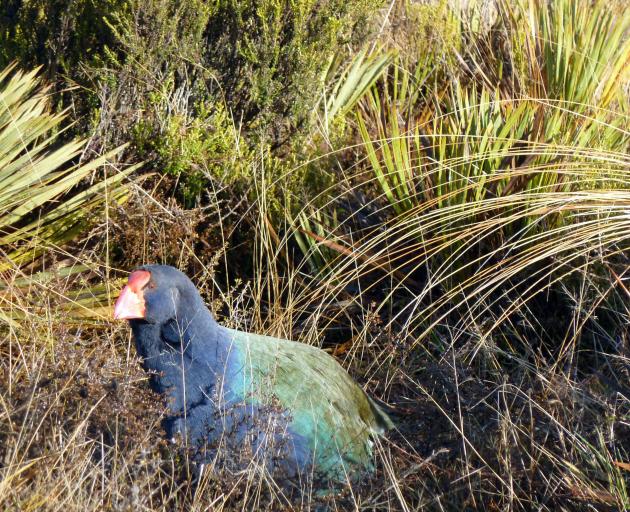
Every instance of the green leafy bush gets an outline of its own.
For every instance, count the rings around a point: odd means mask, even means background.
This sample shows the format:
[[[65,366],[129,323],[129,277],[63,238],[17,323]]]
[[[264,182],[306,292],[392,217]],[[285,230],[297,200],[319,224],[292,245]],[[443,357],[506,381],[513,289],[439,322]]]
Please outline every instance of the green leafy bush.
[[[0,10],[0,68],[15,60],[32,67],[39,65],[44,65],[49,76],[54,76],[58,73],[76,76],[80,71],[80,65],[99,62],[106,48],[116,46],[116,38],[107,21],[112,16],[127,12],[127,0],[30,0],[26,2],[19,0],[5,0]]]
[[[82,120],[91,110],[99,105],[87,68],[104,65],[106,54],[114,55],[118,42],[109,22],[115,17],[129,15],[128,0],[28,0],[5,0],[0,7],[0,69],[15,61],[25,68],[43,67],[45,76],[58,93],[54,100],[62,107],[72,107],[72,113],[75,119]],[[70,131],[83,135],[88,123],[79,123]]]
[[[327,78],[365,40],[371,29],[370,19],[384,2],[373,0],[280,1],[268,0],[239,2],[226,0],[210,3],[199,0],[108,0],[104,2],[77,0],[16,2],[9,0],[0,11],[0,64],[16,60],[29,65],[42,64],[49,79],[56,81],[61,91],[76,83],[81,87],[56,97],[61,106],[72,106],[71,114],[80,121],[74,131],[96,130],[96,140],[104,149],[133,139],[137,158],[153,161],[157,169],[178,176],[178,194],[187,205],[193,204],[213,178],[224,184],[250,184],[252,156],[271,153],[272,160],[295,150],[304,154],[305,142],[314,119],[313,112],[323,96]],[[284,168],[278,161],[267,170]]]
[[[217,9],[210,20],[206,34],[206,57],[208,65],[219,73],[229,105],[248,124],[265,129],[269,126],[272,145],[280,144],[287,132],[308,121],[311,110],[323,91],[323,74],[330,60],[340,55],[348,55],[349,50],[362,44],[368,34],[369,26],[368,19],[384,3],[376,0],[327,0],[323,2],[312,0],[270,0],[254,1],[220,0],[217,4]]]
[[[184,113],[174,113],[169,116],[161,131],[156,134],[153,127],[148,119],[141,119],[133,128],[133,139],[140,154],[154,155],[157,164],[163,173],[182,178],[182,183],[180,189],[184,203],[191,204],[202,194],[210,180],[216,180],[226,185],[231,185],[242,180],[247,170],[246,166],[251,158],[245,145],[239,145],[239,134],[224,106],[218,103],[212,108],[208,108],[202,103],[190,117]]]
[[[177,2],[170,0],[133,1],[127,11],[109,18],[121,53],[111,55],[108,67],[94,72],[106,101],[94,125],[105,128],[101,134],[113,144],[132,136],[140,157],[154,161],[159,170],[178,176],[178,189],[184,204],[193,205],[212,180],[235,187],[231,193],[238,194],[250,187],[253,168],[265,165],[269,183],[275,183],[287,169],[282,159],[292,152],[294,160],[310,156],[305,141],[314,120],[313,111],[321,101],[332,61],[341,62],[368,34],[369,26],[366,20],[379,4],[373,0],[356,0],[352,2],[301,0],[297,2],[280,2],[273,0],[240,2],[222,1],[210,4],[196,0]]]

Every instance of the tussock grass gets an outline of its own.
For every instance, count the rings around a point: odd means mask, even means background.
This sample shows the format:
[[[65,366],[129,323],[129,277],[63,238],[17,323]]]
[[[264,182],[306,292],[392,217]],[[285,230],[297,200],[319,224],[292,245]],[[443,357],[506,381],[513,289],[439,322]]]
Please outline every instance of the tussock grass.
[[[565,288],[573,314],[565,326],[585,325],[593,342],[590,349],[568,337],[564,352],[590,363],[568,367],[542,349],[549,342],[548,325],[527,325],[537,317],[521,309],[488,335],[487,325],[498,321],[487,308],[487,317],[451,325],[439,322],[422,345],[396,309],[378,307],[379,293],[367,287],[352,298],[345,291],[336,299],[326,301],[299,267],[288,274],[274,266],[287,255],[272,242],[273,237],[261,219],[257,279],[226,291],[216,272],[225,250],[212,263],[203,263],[180,247],[174,256],[164,244],[163,251],[198,269],[196,280],[223,321],[232,326],[319,343],[335,352],[352,374],[391,406],[398,428],[378,447],[378,473],[364,485],[327,499],[328,507],[343,509],[378,510],[451,509],[460,507],[556,510],[560,507],[618,509],[627,504],[627,474],[621,463],[627,460],[628,408],[626,380],[630,366],[626,310],[618,311],[619,339],[606,341],[605,332],[589,303],[592,277],[584,271],[578,273],[580,286]],[[237,474],[218,468],[205,472],[199,483],[184,448],[163,443],[160,422],[166,405],[149,391],[124,325],[68,328],[59,320],[60,296],[69,293],[60,286],[54,294],[40,293],[41,309],[27,322],[2,334],[2,483],[0,495],[4,508],[25,510],[92,509],[176,510],[184,506],[194,510],[314,508],[322,503],[316,496],[292,501],[280,487],[253,466]],[[519,339],[531,351],[521,354],[508,346]],[[335,335],[335,325],[346,324],[351,336]],[[32,304],[15,297],[17,307],[32,312]],[[527,308],[546,307],[533,301]]]

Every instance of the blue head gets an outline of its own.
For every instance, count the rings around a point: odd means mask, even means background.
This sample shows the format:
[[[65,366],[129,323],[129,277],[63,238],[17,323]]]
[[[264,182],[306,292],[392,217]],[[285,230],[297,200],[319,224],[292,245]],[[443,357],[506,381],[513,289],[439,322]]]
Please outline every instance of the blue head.
[[[132,326],[136,322],[143,322],[153,324],[164,324],[181,317],[192,310],[199,313],[209,313],[195,287],[188,277],[180,271],[173,267],[164,265],[144,265],[136,269],[130,274],[127,285],[123,289],[115,305],[114,318],[130,320]]]
[[[145,357],[150,350],[143,345],[151,345],[157,348],[160,342],[168,341],[177,335],[187,343],[194,342],[194,338],[210,342],[217,326],[196,288],[187,276],[174,267],[163,265],[144,265],[136,269],[130,274],[127,285],[123,289],[115,305],[114,319],[128,319],[134,332],[139,351]]]

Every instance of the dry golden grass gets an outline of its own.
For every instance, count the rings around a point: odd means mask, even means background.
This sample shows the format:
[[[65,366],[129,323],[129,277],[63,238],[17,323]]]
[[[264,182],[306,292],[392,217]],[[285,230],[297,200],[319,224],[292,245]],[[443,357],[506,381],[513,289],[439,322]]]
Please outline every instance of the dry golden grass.
[[[377,307],[387,291],[368,286],[375,274],[366,272],[362,293],[352,294],[352,280],[333,295],[322,294],[314,281],[285,259],[288,250],[278,246],[264,219],[259,219],[255,279],[226,286],[220,269],[230,252],[216,236],[208,256],[200,257],[186,228],[152,250],[127,251],[135,259],[159,249],[164,260],[186,267],[223,323],[241,328],[299,339],[331,350],[368,391],[390,405],[397,427],[378,447],[376,474],[358,486],[326,499],[311,495],[291,496],[256,467],[236,472],[217,466],[205,471],[201,483],[194,480],[195,469],[183,448],[164,443],[160,424],[166,404],[149,390],[126,326],[107,322],[64,323],[64,299],[78,283],[61,278],[43,289],[13,290],[12,301],[30,320],[3,330],[1,346],[0,409],[0,502],[6,510],[248,510],[268,509],[411,510],[499,509],[506,510],[620,510],[628,505],[628,463],[630,340],[624,268],[616,267],[620,282],[606,297],[618,296],[617,308],[606,320],[593,317],[593,294],[600,287],[590,272],[580,271],[577,286],[531,301],[499,323],[490,307],[482,318],[462,313],[454,324],[451,316],[436,324],[426,340],[395,307]],[[131,207],[123,214],[113,214],[109,240],[138,233]],[[545,318],[540,316],[556,299],[562,303],[554,314],[570,314],[570,319]],[[566,329],[567,343],[553,351],[554,330]],[[151,218],[159,225],[159,216],[179,215],[163,203]],[[606,339],[611,322],[616,322],[617,340]],[[570,337],[578,325],[589,334],[579,339]],[[95,281],[105,280],[106,272],[96,265]],[[113,296],[121,282],[110,279]],[[222,219],[223,226],[238,225],[233,219]],[[109,276],[123,274],[108,268]]]

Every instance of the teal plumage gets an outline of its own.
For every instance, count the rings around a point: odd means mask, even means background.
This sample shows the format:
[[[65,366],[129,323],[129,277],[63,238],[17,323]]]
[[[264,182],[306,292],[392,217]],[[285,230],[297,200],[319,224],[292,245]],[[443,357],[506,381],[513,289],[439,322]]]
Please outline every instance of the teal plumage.
[[[263,403],[276,399],[292,416],[290,425],[295,432],[307,439],[317,467],[329,473],[342,472],[350,466],[358,465],[366,469],[372,469],[372,436],[380,435],[393,426],[391,420],[355,382],[333,357],[316,347],[287,340],[226,329],[230,340],[239,355],[243,370],[231,384],[233,392],[242,400]]]
[[[224,328],[216,323],[194,286],[186,276],[170,266],[149,265],[138,269],[130,275],[128,286],[122,292],[115,307],[115,317],[130,320],[137,349],[146,370],[151,372],[153,389],[168,396],[170,415],[165,425],[169,436],[183,435],[199,448],[200,458],[206,461],[215,456],[219,446],[229,446],[229,451],[247,447],[272,472],[282,470],[284,475],[302,476],[314,474],[336,482],[373,468],[373,438],[393,426],[391,420],[348,374],[333,357],[320,349],[306,344]]]

